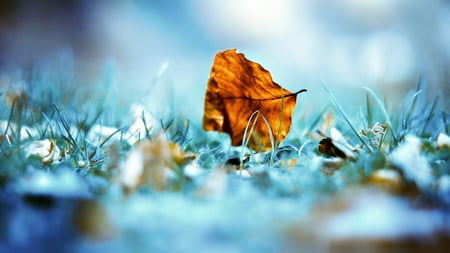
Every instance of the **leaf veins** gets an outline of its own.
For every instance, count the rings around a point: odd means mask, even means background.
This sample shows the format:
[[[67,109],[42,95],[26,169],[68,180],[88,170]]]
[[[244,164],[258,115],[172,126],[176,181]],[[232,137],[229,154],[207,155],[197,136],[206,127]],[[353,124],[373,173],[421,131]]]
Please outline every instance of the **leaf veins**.
[[[203,125],[204,129],[208,131],[221,131],[229,134],[233,145],[237,146],[242,144],[244,132],[251,114],[258,111],[267,119],[270,126],[271,134],[265,123],[261,120],[255,122],[248,146],[256,151],[264,151],[268,150],[272,147],[270,139],[270,135],[274,136],[277,144],[285,138],[289,131],[296,102],[297,94],[307,91],[304,89],[294,93],[283,88],[272,80],[270,73],[259,64],[249,60],[241,53],[237,53],[235,49],[231,49],[216,54],[207,86],[204,108]]]

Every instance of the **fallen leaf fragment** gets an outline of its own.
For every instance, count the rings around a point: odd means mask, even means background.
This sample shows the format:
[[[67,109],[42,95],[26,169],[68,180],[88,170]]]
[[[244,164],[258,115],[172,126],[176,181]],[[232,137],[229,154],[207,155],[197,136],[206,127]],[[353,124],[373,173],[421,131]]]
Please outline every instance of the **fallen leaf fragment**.
[[[375,148],[380,147],[380,143],[381,145],[385,136],[389,128],[389,125],[383,124],[376,122],[373,126],[369,126],[366,130],[364,129],[360,130],[361,135],[369,139],[370,144]]]
[[[248,125],[253,126],[248,146],[256,151],[265,151],[273,148],[269,135],[273,135],[275,143],[281,142],[289,132],[293,112],[295,107],[297,94],[306,91],[305,89],[293,93],[283,88],[272,80],[270,73],[259,64],[245,58],[244,54],[238,53],[234,49],[216,53],[207,87],[204,106],[203,126],[206,131],[218,131],[228,133],[234,146],[242,145],[244,132]],[[271,128],[270,134],[266,123],[260,116],[264,116]],[[254,112],[258,113],[252,122],[248,120]]]
[[[354,161],[357,159],[356,155],[357,149],[350,145],[344,137],[340,131],[333,127],[330,130],[330,137],[326,137],[322,139],[319,143],[318,147],[318,151],[326,156],[337,157]]]
[[[169,141],[162,134],[158,134],[150,140],[139,143],[127,156],[124,164],[120,167],[119,174],[119,182],[127,193],[134,191],[139,185],[144,184],[148,185],[158,191],[166,190],[171,177],[180,172],[182,166],[188,162],[194,160],[194,154],[183,152],[177,144]]]
[[[436,139],[437,148],[443,148],[445,147],[450,148],[450,137],[447,135],[443,133],[440,133],[438,136],[437,141]]]
[[[345,159],[346,157],[345,153],[343,152],[333,144],[333,140],[329,137],[325,137],[327,138],[324,138],[319,142],[318,149],[319,152],[325,155],[330,156],[338,157],[343,158]]]
[[[29,143],[28,144],[25,148],[25,153],[27,158],[28,157],[35,156],[41,159],[43,163],[47,163],[56,162],[60,160],[61,158],[61,152],[60,150],[53,140],[49,139],[45,139],[43,140],[33,141]]]

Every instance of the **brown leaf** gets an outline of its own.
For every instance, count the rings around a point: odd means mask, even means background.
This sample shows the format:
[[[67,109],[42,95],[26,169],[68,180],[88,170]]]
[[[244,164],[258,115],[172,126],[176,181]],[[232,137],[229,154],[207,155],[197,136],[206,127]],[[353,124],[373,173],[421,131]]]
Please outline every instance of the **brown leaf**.
[[[338,157],[346,159],[347,158],[346,154],[337,147],[334,145],[333,140],[329,137],[325,137],[327,138],[324,138],[319,142],[318,149],[319,152],[328,156]]]
[[[152,139],[143,141],[136,145],[128,154],[123,165],[120,167],[118,179],[127,194],[134,192],[140,185],[147,185],[158,191],[166,190],[169,185],[170,175],[177,172],[180,172],[183,166],[195,158],[194,154],[183,152],[178,144],[172,142],[166,139],[162,133],[157,133]]]
[[[337,157],[354,161],[356,161],[357,157],[356,154],[357,150],[346,141],[340,131],[333,127],[331,127],[330,132],[330,137],[326,136],[319,142],[318,149],[319,153],[321,153],[327,156],[333,157]],[[324,135],[319,129],[319,134]]]
[[[271,128],[272,135],[277,144],[283,140],[288,133],[291,123],[291,118],[296,102],[296,95],[307,90],[304,89],[297,92],[293,93],[283,88],[272,80],[270,73],[260,65],[245,58],[242,53],[237,53],[235,49],[216,53],[207,87],[204,107],[203,126],[206,131],[218,131],[228,133],[232,141],[232,145],[237,146],[242,144],[244,132],[250,117],[253,113],[259,111],[267,120]],[[257,151],[263,151],[271,149],[270,135],[266,124],[259,114],[258,119],[248,125],[251,127],[255,123],[248,146]]]

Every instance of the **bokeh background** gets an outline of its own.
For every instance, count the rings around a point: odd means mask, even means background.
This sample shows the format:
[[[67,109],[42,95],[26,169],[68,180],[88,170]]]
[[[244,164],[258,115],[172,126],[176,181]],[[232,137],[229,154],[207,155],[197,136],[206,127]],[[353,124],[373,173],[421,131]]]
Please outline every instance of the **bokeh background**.
[[[65,127],[75,125],[82,131],[91,121],[114,132],[119,127],[130,133],[142,126],[140,106],[145,106],[154,117],[169,122],[171,117],[190,118],[194,130],[201,129],[204,94],[215,52],[234,47],[269,70],[275,81],[291,91],[307,88],[309,92],[300,94],[290,136],[294,136],[309,125],[330,102],[322,84],[326,83],[355,124],[365,106],[366,92],[362,87],[367,85],[384,98],[390,111],[401,109],[404,100],[422,79],[431,102],[437,96],[447,118],[450,99],[450,1],[372,0],[130,0],[126,1],[62,0],[0,0],[0,120],[3,124],[0,165],[0,252],[137,252],[151,249],[155,252],[205,251],[210,252],[286,252],[292,246],[292,252],[328,252],[336,248],[342,252],[354,252],[383,250],[440,252],[448,248],[450,180],[445,149],[436,150],[433,138],[417,139],[410,135],[393,150],[394,146],[383,147],[373,154],[362,153],[356,162],[330,160],[316,154],[317,141],[305,135],[305,142],[292,142],[295,149],[277,149],[276,164],[266,165],[262,155],[255,154],[246,170],[228,174],[217,165],[236,159],[225,135],[182,134],[193,138],[194,151],[198,158],[183,168],[183,179],[172,172],[168,175],[183,191],[155,193],[149,181],[133,194],[124,196],[118,182],[127,180],[140,170],[155,171],[142,160],[147,152],[151,160],[164,159],[156,164],[163,170],[175,149],[170,146],[170,156],[164,150],[139,152],[122,143],[98,144],[101,133],[80,131]],[[24,158],[35,142],[15,140],[32,132],[9,136],[10,122],[36,128],[45,143],[51,143],[52,160],[64,156],[63,163],[43,165],[33,157]],[[422,111],[420,106],[414,107],[399,135],[425,132],[426,128],[436,130],[430,136],[448,132],[441,119],[441,109],[432,118],[432,102]],[[5,102],[9,91],[27,94],[13,107]],[[24,110],[22,102],[37,106],[39,110]],[[96,107],[107,109],[97,121]],[[346,136],[352,132],[347,128],[338,129]],[[81,146],[72,144],[70,131]],[[138,104],[132,121],[129,111]],[[324,125],[333,124],[331,117],[326,117]],[[119,136],[105,132],[104,138]],[[380,135],[376,134],[371,140],[379,141]],[[57,114],[53,102],[62,110]],[[186,187],[177,184],[188,180]]]
[[[60,90],[66,85],[88,88],[99,85],[103,88],[90,91],[110,93],[110,102],[124,108],[135,102],[144,103],[157,117],[175,112],[189,117],[200,125],[203,106],[203,97],[213,58],[217,51],[235,47],[249,58],[260,63],[271,72],[274,80],[290,90],[308,88],[309,92],[301,95],[303,109],[307,111],[319,110],[329,101],[320,82],[325,82],[341,101],[356,105],[365,99],[363,86],[369,86],[387,98],[392,108],[400,108],[402,99],[408,90],[416,87],[421,76],[427,85],[430,97],[441,95],[440,103],[448,109],[450,104],[446,99],[450,89],[450,1],[366,0],[333,1],[329,0],[308,0],[304,1],[286,0],[234,0],[212,1],[205,0],[177,1],[152,0],[108,1],[72,0],[60,1],[2,0],[0,4],[0,66],[2,85],[22,79],[27,81],[35,71],[61,72],[77,81],[61,83]]]

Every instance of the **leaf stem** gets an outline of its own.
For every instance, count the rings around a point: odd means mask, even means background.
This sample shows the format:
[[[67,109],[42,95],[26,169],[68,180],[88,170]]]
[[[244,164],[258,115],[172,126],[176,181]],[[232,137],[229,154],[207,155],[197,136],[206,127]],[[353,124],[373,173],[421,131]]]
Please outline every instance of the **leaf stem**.
[[[289,97],[296,96],[300,93],[307,92],[307,89],[303,89],[294,93],[286,94],[288,95],[283,95],[279,97],[265,98],[255,98],[243,96],[239,97],[232,97],[234,96],[226,97],[221,97],[221,99],[243,99],[257,101],[261,101],[274,100],[283,99]]]

